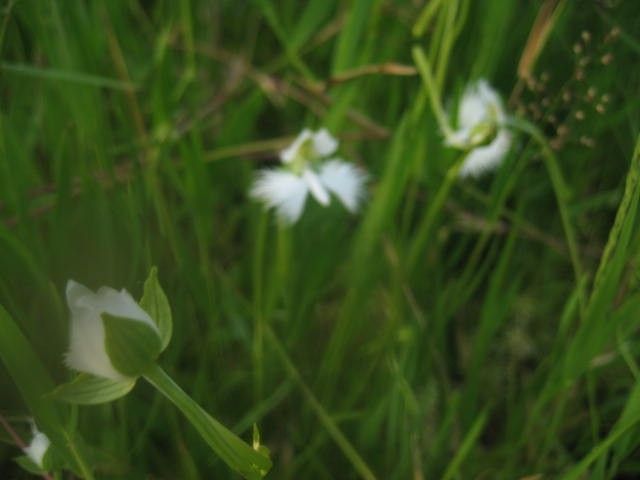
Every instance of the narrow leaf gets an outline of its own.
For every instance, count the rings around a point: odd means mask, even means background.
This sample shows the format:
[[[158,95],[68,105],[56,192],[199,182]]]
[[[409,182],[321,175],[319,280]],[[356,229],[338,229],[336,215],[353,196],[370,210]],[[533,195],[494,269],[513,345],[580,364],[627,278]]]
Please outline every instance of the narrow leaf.
[[[25,455],[22,455],[15,458],[14,460],[22,469],[31,474],[39,476],[46,474],[46,471],[41,468],[29,457]]]
[[[145,283],[143,295],[140,301],[141,306],[151,317],[156,323],[159,329],[162,344],[161,351],[166,348],[172,336],[172,318],[171,309],[167,298],[157,278],[157,268],[153,266]]]
[[[267,474],[272,465],[271,460],[264,452],[255,450],[205,411],[174,382],[161,368],[156,365],[145,374],[145,379],[155,387],[171,401],[187,418],[217,455],[231,468],[248,480],[259,480]]]
[[[49,394],[52,398],[72,404],[87,405],[105,403],[119,398],[125,395],[132,390],[136,382],[135,378],[118,381],[82,373],[76,377],[73,381],[60,385],[53,391]]]
[[[15,383],[38,426],[50,439],[52,443],[60,450],[69,467],[84,478],[93,480],[93,475],[84,458],[84,446],[78,437],[65,430],[66,414],[54,403],[45,398],[46,394],[54,388],[52,380],[29,343],[11,317],[1,305],[0,307],[0,358]]]

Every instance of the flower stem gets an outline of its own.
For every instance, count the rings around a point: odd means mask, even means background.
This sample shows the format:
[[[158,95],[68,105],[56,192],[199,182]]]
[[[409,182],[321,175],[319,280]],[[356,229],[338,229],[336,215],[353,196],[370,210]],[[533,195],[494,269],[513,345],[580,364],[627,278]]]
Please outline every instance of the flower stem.
[[[448,122],[447,117],[442,104],[438,87],[434,78],[430,64],[422,48],[418,46],[414,46],[412,50],[412,54],[430,100],[431,106],[439,126],[446,139],[451,137],[453,132]]]
[[[259,480],[267,473],[271,466],[271,461],[267,456],[255,450],[236,435],[212,417],[203,409],[187,394],[158,366],[154,365],[144,376],[146,380],[172,402],[187,418],[217,455],[231,468],[241,474],[244,478],[252,480]]]
[[[268,215],[261,211],[257,231],[253,261],[253,294],[254,300],[253,304],[254,320],[254,328],[252,346],[253,374],[254,386],[254,401],[257,403],[263,400],[264,388],[264,346],[263,333],[265,320],[264,303],[264,284],[263,280],[264,272],[264,265]]]
[[[363,480],[376,480],[376,477],[367,464],[343,433],[333,419],[303,380],[293,362],[289,357],[284,347],[268,324],[265,328],[265,333],[267,338],[273,347],[290,377],[299,387],[307,402],[331,437],[336,443]]]
[[[428,209],[419,227],[409,251],[407,266],[409,270],[414,268],[418,259],[432,232],[432,228],[457,178],[464,159],[466,155],[455,162],[448,170],[443,181],[430,204]]]
[[[534,125],[521,118],[509,118],[507,125],[528,135],[541,147],[544,162],[550,178],[556,198],[573,268],[576,284],[578,289],[581,317],[584,318],[587,304],[584,277],[584,271],[578,249],[575,230],[571,222],[568,206],[569,191],[561,171],[556,157],[549,145],[543,133]]]

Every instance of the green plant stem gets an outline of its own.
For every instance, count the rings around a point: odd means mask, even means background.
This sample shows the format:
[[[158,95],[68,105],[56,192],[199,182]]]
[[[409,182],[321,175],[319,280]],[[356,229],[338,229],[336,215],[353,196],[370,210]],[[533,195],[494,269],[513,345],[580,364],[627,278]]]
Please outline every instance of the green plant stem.
[[[431,21],[443,2],[442,0],[433,0],[426,3],[421,12],[417,20],[412,29],[412,33],[414,37],[419,37],[425,34],[431,23]]]
[[[271,467],[271,462],[266,456],[256,451],[236,435],[212,417],[203,409],[172,380],[159,366],[155,365],[143,376],[146,380],[172,402],[187,418],[217,455],[230,467],[238,472],[244,477],[251,480],[262,478]]]
[[[445,137],[451,136],[452,130],[448,122],[446,114],[443,108],[439,90],[436,81],[433,76],[432,70],[429,62],[422,48],[418,46],[414,46],[412,50],[412,54],[417,68],[420,74],[431,104],[432,109],[438,124]]]
[[[517,118],[512,118],[508,120],[508,125],[531,136],[531,138],[539,144],[542,150],[543,157],[555,194],[568,247],[576,283],[578,290],[581,318],[584,318],[587,304],[583,278],[584,272],[579,255],[575,231],[571,222],[568,209],[568,199],[569,193],[555,155],[551,149],[543,133],[534,125],[524,120]]]
[[[361,477],[366,480],[375,480],[376,477],[369,467],[346,437],[303,380],[294,364],[288,355],[284,347],[268,324],[265,328],[266,336],[274,348],[283,365],[292,379],[298,386],[302,392],[307,402],[329,434],[339,447]]]
[[[449,464],[442,478],[444,480],[449,480],[456,477],[461,474],[460,469],[462,463],[469,454],[473,446],[482,432],[488,419],[488,410],[484,410],[476,419],[463,441],[457,452]]]
[[[95,477],[93,476],[92,469],[87,465],[68,432],[64,431],[63,434],[67,443],[70,452],[76,462],[82,476],[86,480],[94,480]]]
[[[444,34],[439,51],[436,74],[435,83],[438,92],[441,92],[443,87],[451,50],[455,41],[455,38],[457,33],[454,25],[459,6],[459,0],[450,0],[446,5],[447,10],[446,12]]]
[[[265,212],[261,212],[258,223],[254,254],[253,259],[253,292],[254,300],[253,304],[254,328],[252,346],[252,352],[254,383],[254,399],[257,403],[263,400],[264,384],[264,344],[263,335],[265,319],[264,282],[263,283],[264,270],[265,246],[269,216]]]
[[[457,161],[449,168],[441,185],[429,206],[428,210],[419,226],[414,240],[409,251],[407,266],[409,270],[415,265],[432,231],[432,229],[439,212],[441,212],[443,205],[456,180],[465,156]]]

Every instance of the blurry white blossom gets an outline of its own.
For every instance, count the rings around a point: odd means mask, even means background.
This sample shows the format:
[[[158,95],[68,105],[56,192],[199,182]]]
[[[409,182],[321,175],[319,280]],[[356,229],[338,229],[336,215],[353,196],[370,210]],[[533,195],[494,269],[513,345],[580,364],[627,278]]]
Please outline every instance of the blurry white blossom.
[[[449,133],[445,139],[450,146],[469,151],[460,171],[462,177],[471,176],[476,177],[497,167],[502,161],[510,149],[512,140],[511,135],[505,125],[507,117],[499,94],[490,86],[486,80],[480,80],[466,87],[458,107],[457,118],[457,129]]]
[[[258,173],[250,192],[251,196],[263,202],[267,208],[275,208],[278,216],[290,224],[296,222],[302,214],[308,193],[321,205],[326,206],[330,204],[331,194],[335,195],[350,212],[356,212],[364,195],[364,186],[367,176],[365,172],[356,166],[337,158],[330,158],[337,150],[338,142],[325,128],[314,132],[304,129],[289,147],[280,152],[282,167],[264,170]]]
[[[73,280],[69,280],[66,289],[67,302],[71,312],[70,341],[70,346],[65,359],[68,367],[75,370],[115,380],[122,380],[128,377],[117,370],[113,365],[106,348],[105,328],[102,316],[103,313],[128,320],[147,324],[157,333],[158,328],[152,319],[138,304],[126,290],[117,291],[109,287],[102,287],[95,293]]]
[[[32,427],[32,439],[28,446],[23,449],[23,451],[39,468],[44,469],[43,462],[44,457],[50,446],[50,441],[48,437],[37,429],[36,425],[32,422],[31,429]]]

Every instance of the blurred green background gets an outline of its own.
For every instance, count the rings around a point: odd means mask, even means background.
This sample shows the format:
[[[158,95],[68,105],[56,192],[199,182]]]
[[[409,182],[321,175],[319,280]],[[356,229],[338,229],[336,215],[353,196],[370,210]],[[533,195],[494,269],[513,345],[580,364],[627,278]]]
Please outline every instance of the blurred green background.
[[[174,338],[159,362],[200,404],[248,441],[255,421],[275,463],[269,478],[346,479],[363,477],[391,479],[640,478],[640,409],[638,253],[640,245],[637,224],[639,158],[632,153],[640,127],[640,4],[635,0],[406,0],[158,1],[2,0],[0,10],[0,298],[56,384],[71,378],[63,364],[68,318],[63,286],[70,277],[93,288],[105,285],[127,289],[138,299],[150,267],[155,264],[173,309]],[[235,478],[169,404],[142,382],[130,395],[109,405],[72,409],[70,429],[92,447],[88,457],[97,478]],[[309,200],[302,220],[288,229],[246,195],[257,169],[277,164],[277,154],[302,128],[323,126],[341,140],[340,154],[370,171],[369,195],[361,215],[351,217],[336,201],[326,210]],[[449,105],[469,81],[485,77],[501,92],[510,112],[538,126],[557,160],[551,164],[538,143],[521,133],[501,169],[478,180],[447,181],[447,171],[460,154],[445,147],[412,56],[412,46],[422,48],[433,66],[440,95]],[[20,430],[29,411],[15,383],[0,362],[0,413]],[[0,432],[0,478],[27,478],[12,460],[19,452],[4,432]],[[579,268],[570,261],[568,239],[574,238]]]

